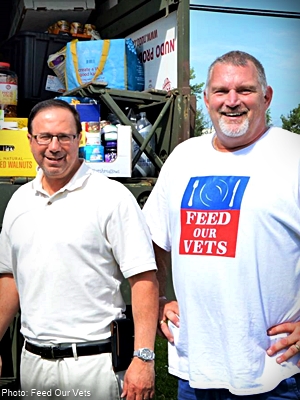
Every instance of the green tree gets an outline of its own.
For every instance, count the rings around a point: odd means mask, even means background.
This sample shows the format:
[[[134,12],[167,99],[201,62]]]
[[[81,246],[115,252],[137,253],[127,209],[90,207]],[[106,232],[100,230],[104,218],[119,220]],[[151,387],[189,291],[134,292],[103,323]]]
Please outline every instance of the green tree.
[[[299,134],[300,134],[300,103],[298,106],[289,113],[287,117],[284,117],[282,114],[281,117],[280,117],[282,121],[282,128],[293,132]]]
[[[272,124],[271,110],[269,108],[266,113],[266,122],[268,126],[271,126]]]
[[[204,132],[205,129],[208,128],[209,124],[209,118],[204,116],[203,109],[201,106],[197,106],[196,112],[195,125],[195,129],[194,136],[201,136]],[[205,82],[201,83],[190,84],[191,92],[192,94],[196,96],[197,104],[198,105],[201,99],[203,91],[204,83]],[[191,68],[190,73],[190,80],[194,80],[196,77],[195,73],[194,68]]]

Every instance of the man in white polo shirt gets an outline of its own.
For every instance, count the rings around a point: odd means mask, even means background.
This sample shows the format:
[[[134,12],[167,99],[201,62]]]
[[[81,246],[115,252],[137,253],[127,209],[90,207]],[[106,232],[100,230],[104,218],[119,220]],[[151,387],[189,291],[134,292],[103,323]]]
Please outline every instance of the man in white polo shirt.
[[[126,396],[127,400],[152,398],[154,394],[154,347],[158,310],[158,286],[156,278],[156,268],[151,239],[141,211],[133,195],[120,183],[112,180],[89,168],[78,156],[81,128],[79,116],[75,108],[61,100],[46,100],[33,107],[28,120],[28,137],[31,150],[39,168],[36,178],[18,189],[12,197],[5,212],[0,242],[0,338],[4,333],[21,305],[21,332],[25,339],[21,360],[21,387],[32,399],[46,392],[48,397],[58,398],[66,396],[70,399],[78,397],[78,393],[91,399],[114,400]],[[114,372],[112,365],[110,321],[124,316],[125,305],[120,289],[123,278],[128,278],[131,288],[132,307],[135,326],[135,355],[127,371]]]

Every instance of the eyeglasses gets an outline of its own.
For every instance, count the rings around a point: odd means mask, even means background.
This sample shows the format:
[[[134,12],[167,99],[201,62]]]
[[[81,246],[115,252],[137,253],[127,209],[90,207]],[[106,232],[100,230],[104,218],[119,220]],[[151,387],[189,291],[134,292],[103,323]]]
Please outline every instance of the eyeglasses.
[[[38,144],[43,145],[47,145],[51,143],[53,138],[56,137],[58,141],[62,144],[68,144],[72,142],[73,142],[77,135],[72,135],[62,134],[58,135],[44,134],[40,134],[36,135],[32,135]]]

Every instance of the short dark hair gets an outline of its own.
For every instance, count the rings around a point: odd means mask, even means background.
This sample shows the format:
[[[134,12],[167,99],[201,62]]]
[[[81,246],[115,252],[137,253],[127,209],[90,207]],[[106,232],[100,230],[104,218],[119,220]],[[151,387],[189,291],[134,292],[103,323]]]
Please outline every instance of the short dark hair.
[[[28,120],[28,131],[31,135],[32,133],[32,123],[37,114],[42,111],[46,109],[55,108],[60,108],[68,110],[71,112],[74,118],[75,123],[76,127],[76,134],[78,135],[81,133],[82,129],[80,118],[79,114],[73,105],[71,105],[65,101],[64,100],[56,99],[48,99],[50,100],[45,100],[38,103],[33,107],[29,115]]]
[[[209,68],[207,77],[206,88],[208,87],[213,69],[216,64],[229,64],[237,66],[246,66],[248,62],[252,62],[257,70],[258,78],[262,88],[264,94],[267,88],[267,82],[265,73],[263,65],[253,56],[245,52],[237,50],[233,50],[219,57],[211,64]]]

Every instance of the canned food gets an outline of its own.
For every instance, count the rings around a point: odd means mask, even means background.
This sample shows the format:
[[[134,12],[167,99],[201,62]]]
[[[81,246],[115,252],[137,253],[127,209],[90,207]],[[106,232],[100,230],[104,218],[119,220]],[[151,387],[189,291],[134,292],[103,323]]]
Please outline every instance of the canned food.
[[[100,122],[96,121],[88,121],[90,122],[86,122],[86,132],[99,132],[100,134]]]
[[[55,33],[54,32],[56,28],[56,24],[52,24],[54,25],[49,26],[47,31],[48,31],[49,34]]]
[[[69,34],[70,30],[70,25],[68,21],[62,20],[58,20],[56,24],[58,29],[63,32],[68,32]]]
[[[60,30],[57,25],[57,23],[56,23],[52,24],[52,25],[48,27],[48,33],[53,34],[58,34]]]
[[[72,22],[70,28],[70,33],[73,34],[82,34],[83,32],[83,25],[81,23],[77,22]]]
[[[107,142],[104,147],[104,161],[107,162],[112,162],[116,160],[117,156],[117,142],[115,141],[109,141],[111,142]]]
[[[90,36],[92,35],[92,31],[96,30],[96,29],[95,25],[89,24],[85,24],[84,27],[84,32],[82,32],[86,35]]]

